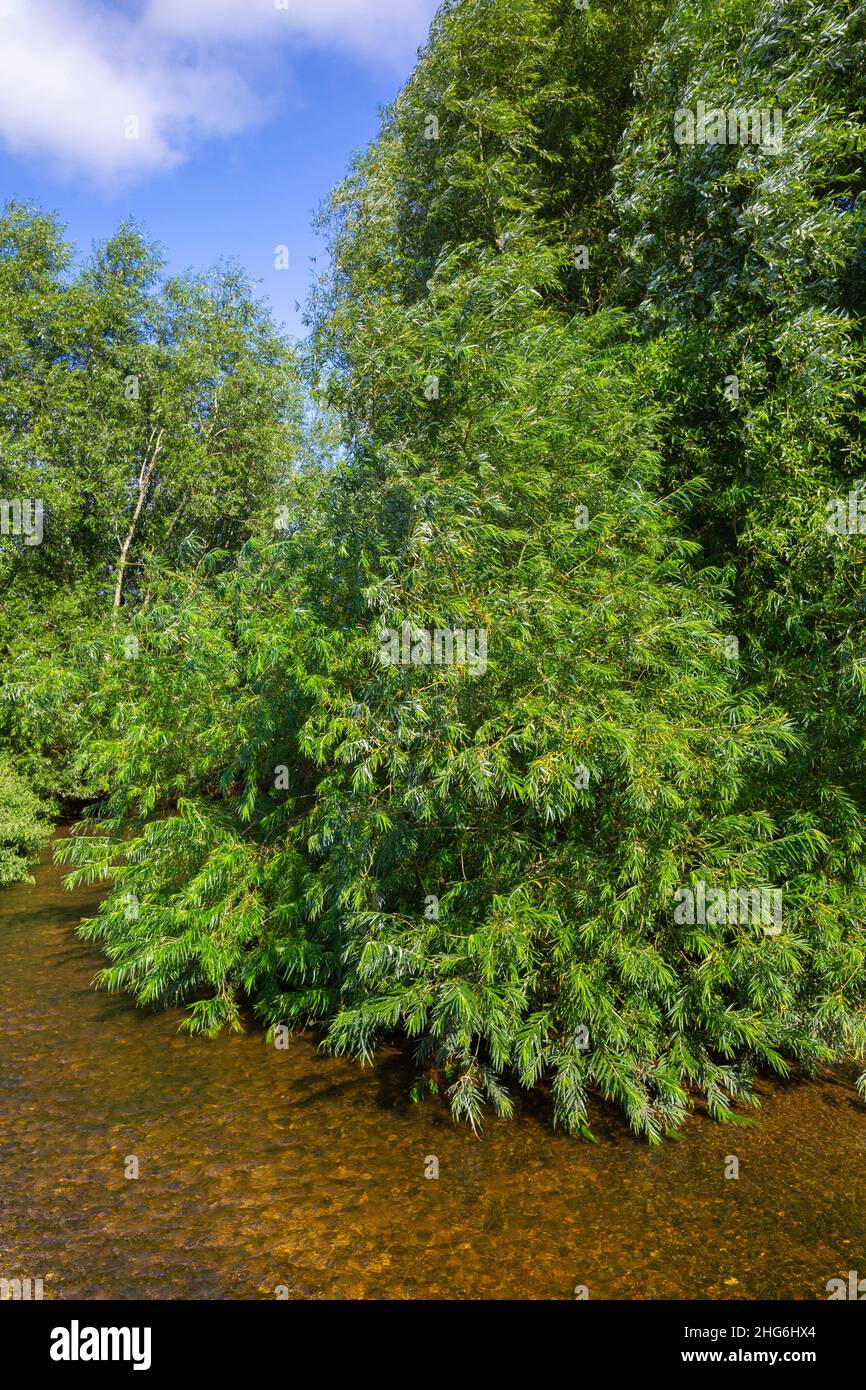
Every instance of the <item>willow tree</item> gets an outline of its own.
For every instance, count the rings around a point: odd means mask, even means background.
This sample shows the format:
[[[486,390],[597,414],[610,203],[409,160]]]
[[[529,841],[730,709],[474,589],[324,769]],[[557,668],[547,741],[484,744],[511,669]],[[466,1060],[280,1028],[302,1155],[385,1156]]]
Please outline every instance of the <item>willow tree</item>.
[[[240,1027],[245,999],[269,1026],[317,1024],[335,1049],[366,1059],[385,1036],[411,1040],[423,1088],[446,1090],[455,1114],[478,1127],[486,1104],[507,1115],[516,1087],[548,1086],[558,1124],[587,1134],[593,1094],[615,1102],[651,1140],[676,1127],[697,1095],[722,1120],[753,1099],[754,1075],[865,1052],[859,805],[852,791],[797,803],[796,782],[815,755],[809,721],[787,715],[787,684],[750,657],[742,574],[729,546],[707,547],[707,516],[722,522],[704,468],[675,466],[676,457],[712,455],[688,434],[689,361],[646,327],[653,243],[638,228],[647,186],[610,241],[643,135],[629,68],[656,33],[679,81],[721,42],[728,67],[740,61],[732,46],[690,27],[681,52],[657,8],[592,2],[587,12],[556,0],[467,0],[443,7],[414,76],[331,204],[332,268],[311,305],[314,389],[341,413],[343,445],[327,470],[295,481],[281,538],[161,580],[135,625],[142,649],[134,682],[109,681],[87,757],[111,794],[65,852],[80,877],[108,877],[114,889],[85,931],[106,946],[105,985],[130,988],[142,1002],[188,1003],[190,1028]],[[784,895],[780,921],[675,910],[681,897],[766,892]],[[694,379],[706,371],[704,337],[692,336]],[[701,317],[687,285],[680,329]],[[728,216],[733,186],[718,183],[718,217]],[[596,309],[619,294],[631,313]],[[638,267],[629,289],[617,275],[631,261]],[[680,98],[668,73],[659,101]],[[780,643],[788,618],[776,593]],[[676,249],[664,269],[676,280]]]
[[[485,1100],[507,1114],[510,1082],[552,1081],[558,1122],[584,1132],[592,1090],[621,1103],[634,1127],[655,1138],[682,1118],[694,1084],[722,1116],[760,1063],[784,1067],[781,1049],[807,1054],[807,1031],[783,1008],[797,997],[798,943],[751,929],[678,931],[672,922],[675,885],[700,871],[738,883],[773,880],[779,871],[767,820],[737,808],[743,773],[777,759],[791,739],[783,717],[740,696],[726,651],[722,577],[707,570],[696,583],[677,516],[684,498],[659,496],[654,417],[630,368],[627,328],[616,316],[565,320],[543,308],[543,291],[560,269],[552,256],[516,236],[505,254],[473,247],[442,264],[424,305],[382,307],[381,349],[365,363],[379,426],[356,430],[352,456],[321,484],[293,532],[269,550],[252,549],[208,591],[183,600],[176,589],[139,621],[141,689],[126,688],[107,736],[92,750],[101,767],[119,769],[99,823],[67,849],[80,877],[111,876],[116,888],[85,932],[107,944],[106,985],[132,987],[142,1001],[190,1002],[192,1028],[237,1024],[247,994],[268,1024],[321,1022],[334,1047],[366,1058],[380,1038],[401,1030],[415,1041],[425,1084],[447,1088],[455,1113],[478,1125]],[[389,404],[446,343],[454,356],[447,394],[391,415]],[[152,820],[154,804],[185,789],[175,815]],[[452,636],[437,656],[436,633]],[[131,817],[140,832],[123,842]]]
[[[732,0],[724,4],[677,4],[667,20],[640,76],[639,95],[623,144],[612,195],[619,274],[611,281],[610,298],[632,309],[646,348],[654,397],[668,413],[663,469],[666,488],[700,484],[686,524],[701,546],[700,563],[721,567],[732,576],[732,625],[740,640],[740,684],[784,705],[798,734],[797,749],[748,791],[751,804],[770,808],[783,841],[811,831],[817,853],[791,856],[787,878],[804,897],[797,932],[808,945],[804,986],[810,1026],[844,1056],[861,1053],[866,951],[864,748],[866,646],[864,642],[864,524],[860,518],[864,456],[866,193],[862,152],[866,138],[866,12],[850,0]]]

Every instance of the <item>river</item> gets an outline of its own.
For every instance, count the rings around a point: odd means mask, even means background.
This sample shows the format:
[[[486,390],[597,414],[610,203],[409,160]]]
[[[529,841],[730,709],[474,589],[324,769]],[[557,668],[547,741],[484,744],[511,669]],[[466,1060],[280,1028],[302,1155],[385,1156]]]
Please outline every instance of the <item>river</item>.
[[[179,1014],[151,1014],[90,987],[102,957],[75,936],[75,925],[99,902],[97,889],[67,893],[48,855],[33,885],[17,885],[0,896],[0,1278],[43,1278],[44,1298],[350,1298],[571,1299],[583,1287],[591,1298],[824,1299],[828,1279],[866,1268],[866,1114],[847,1073],[814,1082],[764,1083],[757,1125],[744,1131],[719,1126],[696,1114],[678,1140],[651,1150],[611,1116],[599,1115],[596,1145],[553,1133],[544,1099],[523,1100],[514,1121],[489,1120],[481,1139],[452,1124],[444,1103],[408,1101],[410,1073],[399,1050],[386,1050],[372,1069],[324,1056],[311,1036],[294,1037],[284,1052],[268,1046],[259,1032],[204,1041],[178,1032]],[[739,1178],[725,1177],[732,1154],[739,1160]]]

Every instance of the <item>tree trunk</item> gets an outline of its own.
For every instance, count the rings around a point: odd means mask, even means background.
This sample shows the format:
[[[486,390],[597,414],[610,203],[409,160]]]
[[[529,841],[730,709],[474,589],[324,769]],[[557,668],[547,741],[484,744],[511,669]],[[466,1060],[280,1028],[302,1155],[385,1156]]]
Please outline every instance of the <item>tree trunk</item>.
[[[113,604],[115,612],[120,606],[128,553],[135,535],[136,529],[156,462],[162,445],[164,431],[160,430],[150,453],[146,454],[138,480],[138,496],[127,534],[121,546],[118,565]]]

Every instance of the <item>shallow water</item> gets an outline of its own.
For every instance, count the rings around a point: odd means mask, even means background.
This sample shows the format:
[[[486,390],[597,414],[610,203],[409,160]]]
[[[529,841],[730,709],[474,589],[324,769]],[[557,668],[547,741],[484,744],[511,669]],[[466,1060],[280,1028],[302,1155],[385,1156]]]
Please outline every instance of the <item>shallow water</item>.
[[[314,1038],[293,1038],[287,1052],[266,1046],[260,1034],[206,1041],[177,1033],[179,1014],[150,1015],[89,987],[102,958],[74,935],[75,924],[99,901],[97,891],[64,892],[61,870],[45,863],[34,886],[19,885],[0,895],[0,1278],[43,1278],[45,1298],[272,1298],[280,1285],[294,1298],[572,1298],[579,1284],[594,1298],[826,1298],[826,1280],[857,1268],[866,1276],[866,1113],[846,1075],[817,1083],[766,1084],[756,1128],[732,1131],[696,1115],[678,1141],[652,1150],[609,1117],[600,1117],[597,1146],[554,1134],[544,1101],[525,1102],[513,1122],[489,1121],[481,1140],[453,1125],[443,1104],[408,1102],[410,1074],[396,1049],[368,1069],[319,1055]],[[739,1157],[740,1179],[725,1179],[726,1157]],[[425,1179],[425,1159],[438,1157],[439,1180]],[[124,1176],[130,1154],[138,1157],[139,1179]]]

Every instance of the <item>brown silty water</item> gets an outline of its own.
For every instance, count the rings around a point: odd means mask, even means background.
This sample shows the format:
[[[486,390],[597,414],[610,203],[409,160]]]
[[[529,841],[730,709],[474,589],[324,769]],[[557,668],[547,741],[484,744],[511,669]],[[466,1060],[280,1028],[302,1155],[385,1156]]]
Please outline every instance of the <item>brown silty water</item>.
[[[544,1099],[522,1100],[514,1121],[489,1120],[481,1139],[452,1123],[444,1102],[409,1102],[411,1073],[402,1052],[387,1049],[371,1069],[322,1055],[313,1037],[294,1037],[284,1052],[266,1044],[260,1032],[205,1041],[177,1032],[181,1015],[143,1013],[126,998],[92,990],[100,952],[76,938],[75,925],[98,904],[98,890],[63,891],[63,871],[45,860],[35,886],[19,885],[0,896],[0,1278],[42,1278],[45,1298],[234,1298],[358,1298],[571,1299],[580,1285],[594,1298],[825,1299],[827,1281],[855,1269],[866,1275],[866,1114],[847,1074],[817,1082],[765,1083],[756,1127],[741,1131],[693,1116],[679,1140],[653,1149],[631,1135],[614,1115],[597,1119],[598,1145],[556,1134]],[[731,1154],[739,1159],[739,1179],[726,1178]],[[138,1179],[128,1177],[130,1155],[138,1159]],[[435,1155],[439,1179],[424,1175]]]

